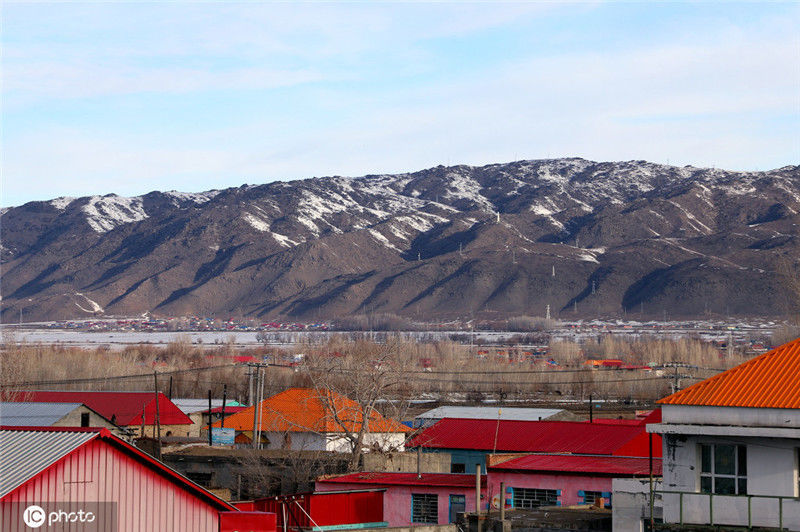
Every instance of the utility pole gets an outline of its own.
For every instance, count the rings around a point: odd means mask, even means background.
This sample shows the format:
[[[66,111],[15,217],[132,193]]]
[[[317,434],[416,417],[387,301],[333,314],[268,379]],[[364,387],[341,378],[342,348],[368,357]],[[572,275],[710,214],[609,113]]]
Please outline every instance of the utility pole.
[[[546,307],[546,319],[549,320],[550,320],[551,315],[550,312],[550,307],[549,303]]]
[[[159,461],[162,459],[161,448],[161,438],[160,419],[159,396],[158,388],[157,371],[154,371],[154,378],[155,406],[156,410],[155,421],[155,425],[157,429],[157,443],[156,448],[157,458]]]
[[[221,428],[224,428],[225,412],[225,408],[227,397],[227,384],[223,384],[223,399],[221,413]],[[209,416],[209,419],[211,419],[211,416]]]
[[[208,422],[209,420],[208,429],[208,443],[209,447],[213,446],[212,433],[211,419],[212,401],[212,392],[210,388],[208,391]]]

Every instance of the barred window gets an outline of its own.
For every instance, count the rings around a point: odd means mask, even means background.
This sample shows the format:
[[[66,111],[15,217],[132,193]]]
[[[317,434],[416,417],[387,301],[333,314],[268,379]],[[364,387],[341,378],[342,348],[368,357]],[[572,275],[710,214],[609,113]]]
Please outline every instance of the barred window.
[[[558,504],[558,490],[527,488],[513,488],[513,508],[536,508],[542,506],[550,506]]]
[[[591,505],[595,503],[599,499],[602,497],[602,492],[598,491],[582,491],[583,499],[583,503]]]
[[[434,494],[412,494],[412,523],[438,524],[438,495]]]
[[[728,494],[747,494],[747,465],[746,446],[742,445],[718,444],[700,444],[701,460],[700,483],[701,493]]]

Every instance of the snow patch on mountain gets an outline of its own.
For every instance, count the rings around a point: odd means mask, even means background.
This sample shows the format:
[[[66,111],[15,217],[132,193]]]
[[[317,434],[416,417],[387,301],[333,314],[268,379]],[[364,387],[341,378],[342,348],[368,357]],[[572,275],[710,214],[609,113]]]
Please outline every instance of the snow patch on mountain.
[[[371,228],[367,230],[375,239],[386,247],[395,251],[400,252],[401,250],[392,244],[386,237],[376,230]]]
[[[270,224],[261,219],[256,217],[248,212],[243,215],[243,219],[251,225],[255,229],[261,232],[265,232],[269,231]]]
[[[190,193],[173,190],[164,192],[164,194],[177,200],[190,201],[197,204],[202,204],[208,202],[220,193],[217,189],[208,191],[196,193]],[[177,202],[173,203],[178,206]]]
[[[71,197],[62,196],[52,200],[49,203],[50,205],[59,210],[63,210],[77,198]]]
[[[142,199],[138,197],[127,198],[113,195],[93,196],[88,198],[88,202],[80,209],[87,215],[86,220],[93,230],[99,233],[104,233],[124,224],[140,221],[149,218],[142,205]]]

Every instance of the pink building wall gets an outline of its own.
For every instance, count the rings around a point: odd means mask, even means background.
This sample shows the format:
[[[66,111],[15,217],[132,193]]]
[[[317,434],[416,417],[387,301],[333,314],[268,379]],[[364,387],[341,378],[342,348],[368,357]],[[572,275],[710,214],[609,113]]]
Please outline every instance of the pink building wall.
[[[583,499],[579,495],[579,491],[589,491],[612,492],[612,476],[595,476],[571,474],[551,474],[532,472],[517,473],[492,471],[488,477],[488,494],[487,498],[490,502],[492,497],[500,493],[500,483],[504,482],[506,488],[533,488],[562,490],[559,499],[561,506],[583,504]],[[511,494],[507,494],[507,498],[511,499]]]
[[[117,531],[128,532],[217,531],[219,510],[168,480],[137,460],[98,438],[86,444],[12,492],[2,499],[3,503],[19,502],[22,509],[28,504],[40,502],[117,502]],[[23,522],[21,513],[4,511],[0,521],[0,531],[30,530]]]
[[[466,505],[465,512],[475,512],[475,489],[459,487],[425,486],[388,486],[368,485],[361,483],[334,483],[316,482],[316,491],[358,490],[368,488],[385,487],[386,491],[383,499],[384,503],[384,521],[388,522],[389,527],[411,526],[412,509],[411,494],[438,494],[438,524],[449,524],[450,495],[464,495]]]

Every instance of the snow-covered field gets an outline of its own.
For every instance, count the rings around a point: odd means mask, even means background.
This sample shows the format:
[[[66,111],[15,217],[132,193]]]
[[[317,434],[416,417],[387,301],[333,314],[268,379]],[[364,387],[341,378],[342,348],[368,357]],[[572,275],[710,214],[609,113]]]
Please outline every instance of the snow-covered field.
[[[101,331],[93,332],[87,331],[46,328],[46,324],[19,326],[2,325],[6,341],[88,347],[105,346],[118,349],[135,344],[165,345],[176,342],[185,342],[212,347],[227,344],[243,347],[260,345],[257,331],[189,331],[177,332]],[[629,338],[642,337],[674,338],[687,337],[696,337],[706,340],[724,340],[732,337],[737,343],[766,338],[780,324],[772,321],[754,322],[733,322],[725,324],[718,322],[613,322],[592,321],[586,322],[562,323],[560,327],[551,331],[552,339],[583,340],[607,334]],[[385,333],[341,333],[329,331],[266,331],[267,344],[278,346],[288,346],[306,342],[323,342],[332,335],[338,334],[373,337],[379,341],[387,335],[398,335],[409,340],[428,341],[448,340],[455,334],[460,342],[468,343],[471,335],[474,344],[505,344],[513,336],[526,333],[477,331],[434,330],[436,331]]]

